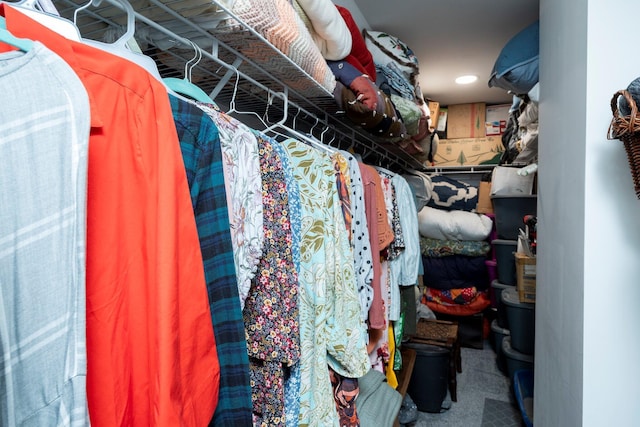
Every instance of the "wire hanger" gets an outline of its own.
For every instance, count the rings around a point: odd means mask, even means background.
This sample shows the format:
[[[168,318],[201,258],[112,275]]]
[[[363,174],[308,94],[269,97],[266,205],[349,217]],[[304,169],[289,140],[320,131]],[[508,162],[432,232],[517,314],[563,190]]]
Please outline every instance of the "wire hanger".
[[[185,63],[184,76],[182,79],[171,77],[163,78],[162,81],[168,88],[177,93],[188,97],[200,102],[207,103],[212,103],[210,96],[199,87],[192,82],[192,70],[200,61],[203,55],[201,49],[193,41],[189,40],[189,42],[195,51],[195,56]]]
[[[6,23],[5,18],[0,16],[0,42],[13,46],[24,52],[27,52],[32,49],[33,45],[33,41],[29,39],[23,38],[19,38],[15,36],[6,29]]]

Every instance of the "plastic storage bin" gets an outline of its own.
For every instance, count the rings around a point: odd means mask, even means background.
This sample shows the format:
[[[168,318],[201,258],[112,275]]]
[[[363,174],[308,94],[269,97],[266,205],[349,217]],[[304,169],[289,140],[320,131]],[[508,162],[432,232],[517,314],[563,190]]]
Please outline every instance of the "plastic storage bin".
[[[514,253],[517,251],[517,240],[512,240],[496,239],[491,242],[495,254],[497,270],[497,279],[502,283],[509,285],[515,286],[517,282],[516,265]]]
[[[491,333],[493,347],[496,354],[496,362],[498,367],[500,371],[506,374],[508,372],[506,364],[505,356],[502,351],[502,342],[505,337],[510,336],[510,332],[508,329],[502,328],[497,324],[497,319],[494,319],[491,324]]]
[[[532,427],[534,418],[533,408],[534,386],[534,374],[532,370],[524,369],[515,372],[513,382],[514,388],[514,392],[524,423],[528,427]]]
[[[449,365],[449,361],[450,353],[448,349],[432,345],[410,342],[401,344],[404,347],[416,350],[416,359],[407,391],[419,410],[423,412],[439,413],[442,409],[442,403],[446,397],[448,385]]]
[[[511,345],[515,351],[530,355],[534,353],[535,337],[535,304],[525,303],[520,302],[518,293],[516,287],[502,290],[502,301],[506,314],[511,337]]]
[[[517,240],[519,228],[524,228],[524,224],[523,219],[525,215],[537,215],[537,195],[491,195],[494,207],[496,228],[498,239]]]
[[[503,290],[508,288],[515,289],[515,286],[507,285],[496,280],[491,283],[491,289],[490,294],[491,298],[492,306],[496,308],[497,312],[497,322],[499,327],[509,329],[508,322],[505,308],[502,299],[501,295]]]
[[[502,343],[502,349],[506,362],[508,375],[512,381],[517,370],[524,369],[534,370],[534,356],[521,353],[513,349],[511,345],[511,340],[512,336],[504,336]]]

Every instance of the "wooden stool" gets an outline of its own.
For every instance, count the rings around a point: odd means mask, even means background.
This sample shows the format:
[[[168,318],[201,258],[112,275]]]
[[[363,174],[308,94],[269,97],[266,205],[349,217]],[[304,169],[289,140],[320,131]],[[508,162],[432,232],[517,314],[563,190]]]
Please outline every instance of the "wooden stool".
[[[462,372],[460,346],[458,335],[458,326],[457,322],[431,319],[424,319],[420,318],[417,325],[416,334],[410,340],[411,342],[429,344],[445,348],[450,351],[449,366],[449,389],[452,401],[457,402],[457,379],[456,381],[457,372]]]

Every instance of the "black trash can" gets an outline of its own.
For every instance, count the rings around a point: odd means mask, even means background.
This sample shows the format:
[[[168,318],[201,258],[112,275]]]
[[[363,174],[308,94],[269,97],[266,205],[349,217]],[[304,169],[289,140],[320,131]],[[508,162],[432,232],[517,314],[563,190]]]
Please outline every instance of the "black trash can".
[[[442,403],[446,397],[449,377],[449,363],[450,353],[448,349],[432,345],[413,342],[402,343],[403,347],[414,349],[416,352],[416,359],[407,391],[420,412],[440,413],[442,409]]]

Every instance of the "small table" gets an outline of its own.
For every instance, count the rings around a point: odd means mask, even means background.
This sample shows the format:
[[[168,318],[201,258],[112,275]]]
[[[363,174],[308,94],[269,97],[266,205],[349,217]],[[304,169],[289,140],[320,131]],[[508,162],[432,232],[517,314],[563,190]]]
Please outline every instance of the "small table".
[[[458,326],[457,322],[431,319],[426,319],[420,318],[417,324],[416,334],[409,340],[412,342],[428,344],[445,348],[450,351],[449,366],[449,389],[452,401],[457,402],[457,382],[456,377],[458,373],[462,372],[461,359],[460,344],[458,336]]]

